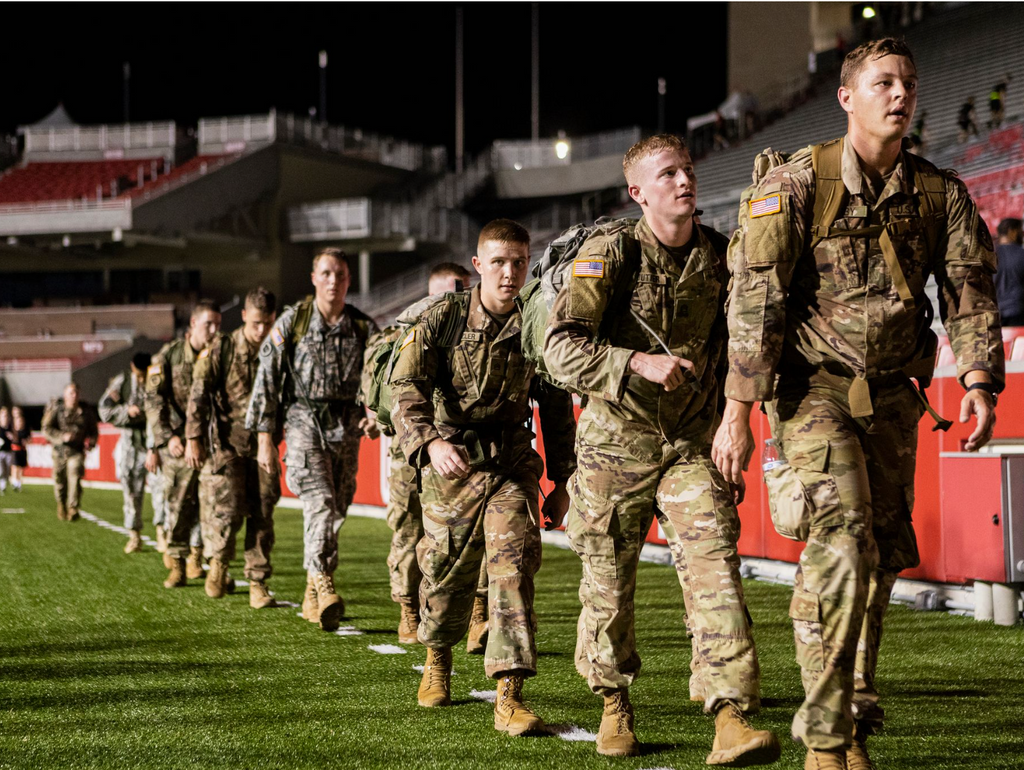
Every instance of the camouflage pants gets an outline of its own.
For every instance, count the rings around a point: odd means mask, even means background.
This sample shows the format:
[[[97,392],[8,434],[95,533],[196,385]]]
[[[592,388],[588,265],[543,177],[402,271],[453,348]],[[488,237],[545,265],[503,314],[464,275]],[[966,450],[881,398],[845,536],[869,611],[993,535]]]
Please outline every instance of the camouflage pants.
[[[582,609],[578,625],[576,667],[596,694],[631,686],[640,672],[641,662],[636,646],[634,627],[634,598],[639,554],[656,515],[669,543],[682,589],[696,672],[693,682],[705,695],[705,711],[713,711],[723,699],[730,699],[746,712],[759,709],[759,667],[739,573],[740,560],[737,551],[740,523],[730,489],[707,455],[683,458],[656,433],[629,426],[634,439],[624,446],[623,431],[603,418],[594,419],[595,405],[584,411],[579,423],[577,439],[578,468],[569,485],[571,502],[566,532],[571,546],[584,563],[579,593]]]
[[[788,461],[802,484],[810,515],[810,533],[800,561],[790,612],[806,698],[793,721],[793,737],[816,749],[836,748],[851,743],[855,718],[869,733],[880,730],[884,714],[878,703],[875,676],[883,619],[898,572],[920,563],[912,523],[918,421],[925,410],[908,383],[872,388],[874,415],[866,418],[851,418],[847,395],[851,380],[821,372],[806,376],[782,376],[768,411],[774,437],[779,438]]]
[[[192,469],[187,465],[184,456],[174,459],[166,449],[160,450],[166,508],[165,527],[168,539],[167,552],[171,558],[186,558],[189,552],[192,532],[199,524],[199,504],[198,489],[200,472]]]
[[[151,497],[151,502],[153,509],[153,523],[154,527],[160,527],[164,526],[166,519],[166,498],[162,471],[158,471],[157,473],[148,475]]]
[[[346,517],[354,496],[358,466],[360,434],[348,433],[342,442],[328,444],[328,448],[306,448],[288,445],[286,457],[286,479],[288,486],[302,501],[304,522],[304,568],[309,572],[325,572],[333,574],[338,566],[337,534]]]
[[[147,472],[145,466],[146,450],[132,446],[130,435],[123,436],[120,440],[117,464],[117,469],[123,492],[123,526],[127,529],[140,532],[143,526],[142,513],[144,501]]]
[[[416,471],[407,461],[397,442],[392,440],[390,452],[389,500],[386,512],[387,522],[393,533],[387,563],[389,570],[392,600],[398,602],[410,598],[418,598],[422,574],[417,563],[416,546],[424,534],[419,493],[416,488]],[[488,590],[486,562],[482,559],[477,586],[477,596],[486,599]]]
[[[248,580],[265,581],[271,574],[270,554],[274,543],[274,508],[280,497],[280,473],[267,474],[258,464],[255,458],[233,456],[214,470],[213,463],[205,464],[200,479],[200,487],[211,497],[201,512],[204,545],[210,557],[228,563],[235,558],[236,537],[244,520],[245,524],[245,576]]]
[[[79,510],[84,473],[85,455],[82,451],[69,450],[64,447],[55,447],[52,452],[53,467],[52,472],[55,498],[59,506],[64,506],[69,513],[75,512]]]
[[[536,452],[527,447],[512,471],[503,471],[492,465],[475,468],[466,479],[447,481],[429,467],[423,471],[422,498],[424,535],[417,548],[418,562],[423,575],[420,591],[421,622],[418,637],[425,646],[435,648],[455,646],[468,630],[473,600],[479,580],[481,560],[485,558],[488,577],[489,634],[485,652],[485,672],[490,678],[510,670],[519,670],[530,676],[536,672],[534,576],[541,562],[538,497],[543,464]]]

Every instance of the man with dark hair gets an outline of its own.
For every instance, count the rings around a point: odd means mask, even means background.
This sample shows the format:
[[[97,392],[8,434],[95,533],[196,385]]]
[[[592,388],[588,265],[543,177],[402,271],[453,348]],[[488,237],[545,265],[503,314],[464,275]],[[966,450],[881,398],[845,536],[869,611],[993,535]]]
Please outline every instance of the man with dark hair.
[[[122,484],[124,525],[131,533],[124,550],[128,554],[141,551],[142,512],[147,474],[145,463],[147,451],[146,440],[145,389],[146,371],[151,364],[151,354],[141,351],[133,355],[128,372],[119,374],[112,379],[100,400],[98,407],[101,419],[120,429],[121,433],[117,453],[118,475]]]
[[[999,224],[997,230],[999,244],[996,249],[998,266],[995,276],[995,281],[1002,326],[1007,327],[1024,327],[1024,247],[1022,247],[1022,220],[1018,218],[1005,218]]]
[[[314,297],[284,310],[259,350],[259,361],[245,423],[246,430],[257,432],[257,461],[265,473],[273,474],[278,464],[279,406],[283,407],[285,439],[288,445],[285,460],[287,485],[302,500],[304,524],[304,567],[308,574],[303,604],[303,616],[327,632],[337,630],[345,605],[334,586],[334,574],[338,564],[338,533],[354,496],[360,439],[365,435],[376,435],[374,423],[357,401],[364,351],[369,336],[379,330],[373,320],[345,301],[352,280],[346,255],[338,249],[324,249],[315,255],[311,280],[315,289]]]
[[[165,345],[157,354],[147,370],[146,391],[146,414],[153,445],[147,456],[146,468],[153,473],[162,468],[166,506],[165,526],[168,539],[165,561],[171,571],[163,586],[170,588],[185,586],[188,578],[202,577],[202,546],[190,545],[192,531],[199,523],[199,502],[198,497],[199,471],[191,467],[185,457],[184,433],[194,365],[199,355],[220,329],[221,315],[216,305],[210,300],[200,300],[193,309],[186,335]]]
[[[499,682],[494,714],[494,728],[514,736],[539,731],[545,723],[522,701],[523,681],[537,672],[533,578],[540,562],[538,495],[543,463],[531,444],[534,437],[526,425],[531,394],[538,399],[544,430],[549,479],[557,485],[544,503],[544,513],[558,526],[568,505],[564,484],[574,467],[572,403],[567,393],[542,385],[521,351],[521,306],[518,299],[529,263],[529,234],[519,223],[498,219],[483,228],[473,263],[482,279],[472,291],[446,295],[404,337],[391,381],[398,441],[409,463],[422,471],[423,536],[416,550],[422,575],[419,641],[429,649],[417,698],[423,707],[450,706],[451,648],[466,633],[482,558],[486,560],[489,582],[490,625],[485,655],[485,673]]]
[[[98,442],[98,426],[95,411],[92,407],[79,401],[79,390],[76,383],[72,382],[66,385],[61,399],[54,399],[47,406],[42,421],[42,431],[52,446],[54,491],[57,504],[58,519],[74,522],[79,519],[79,506],[84,472],[85,456]]]
[[[210,558],[210,568],[206,577],[205,592],[212,598],[222,598],[227,590],[227,569],[235,553],[235,541],[243,520],[246,524],[245,545],[245,576],[249,583],[250,606],[257,609],[275,606],[265,582],[271,574],[270,554],[274,541],[273,511],[281,495],[279,469],[275,464],[268,473],[257,464],[256,436],[244,426],[258,361],[259,349],[276,318],[276,297],[260,286],[248,293],[242,313],[243,325],[230,335],[219,333],[200,354],[194,369],[185,427],[186,460],[191,468],[202,471],[200,482],[203,492],[208,498],[201,512],[204,545]]]
[[[925,284],[931,274],[939,285],[938,307],[957,359],[958,377],[966,392],[961,403],[960,422],[978,421],[964,448],[974,452],[993,436],[995,397],[1004,385],[1004,362],[993,278],[995,262],[990,235],[962,181],[903,149],[902,140],[912,123],[917,100],[917,71],[905,44],[887,39],[863,45],[848,55],[838,99],[849,119],[846,137],[803,150],[768,171],[745,206],[728,254],[733,280],[729,302],[729,363],[724,414],[712,452],[726,479],[739,484],[754,447],[748,419],[755,402],[762,401],[785,460],[765,467],[776,530],[804,542],[790,612],[806,698],[793,721],[793,736],[807,746],[807,770],[870,770],[866,739],[883,725],[875,676],[884,616],[898,572],[920,563],[911,517],[919,420],[929,406],[919,389],[932,379],[937,344]]]
[[[682,590],[692,642],[691,698],[703,700],[706,714],[715,714],[715,737],[707,764],[737,767],[768,763],[778,758],[781,746],[772,732],[752,729],[746,718],[760,709],[758,660],[744,598],[737,547],[740,524],[732,490],[710,460],[710,440],[720,405],[726,333],[722,309],[728,278],[724,265],[725,237],[696,223],[697,181],[691,157],[682,138],[658,134],[638,142],[624,155],[623,168],[629,195],[640,205],[644,216],[638,223],[615,223],[597,231],[582,245],[550,315],[544,355],[553,376],[578,388],[589,399],[579,423],[579,468],[570,485],[571,506],[566,531],[571,547],[583,562],[576,668],[605,703],[596,748],[603,755],[633,756],[640,753],[628,691],[642,667],[634,632],[634,597],[641,547],[656,516],[669,541]]]

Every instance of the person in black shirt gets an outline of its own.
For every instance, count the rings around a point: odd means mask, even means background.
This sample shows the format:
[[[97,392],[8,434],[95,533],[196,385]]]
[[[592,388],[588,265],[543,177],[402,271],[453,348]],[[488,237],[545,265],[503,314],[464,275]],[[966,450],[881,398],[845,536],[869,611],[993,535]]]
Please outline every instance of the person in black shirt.
[[[1022,220],[1018,218],[1007,218],[1002,220],[998,226],[997,267],[995,278],[999,309],[1003,327],[1024,326],[1024,246],[1022,246]]]

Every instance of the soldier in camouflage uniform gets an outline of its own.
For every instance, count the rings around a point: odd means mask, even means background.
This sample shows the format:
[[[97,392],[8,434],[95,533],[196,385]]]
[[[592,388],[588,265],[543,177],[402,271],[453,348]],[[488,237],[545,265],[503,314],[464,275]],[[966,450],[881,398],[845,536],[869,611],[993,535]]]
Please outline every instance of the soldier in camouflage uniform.
[[[52,446],[54,492],[57,504],[58,519],[69,521],[78,521],[85,456],[98,442],[98,424],[96,412],[91,406],[80,402],[78,386],[73,382],[65,386],[62,398],[52,400],[45,410],[42,422],[42,431]]]
[[[334,588],[334,574],[338,564],[338,533],[354,496],[360,440],[365,435],[377,436],[375,425],[358,401],[364,349],[370,335],[379,331],[372,319],[345,302],[351,278],[347,257],[338,249],[325,248],[313,260],[314,297],[284,310],[260,349],[258,368],[245,424],[248,430],[258,432],[258,463],[269,474],[278,463],[275,436],[281,427],[278,409],[282,408],[287,449],[285,459],[287,485],[302,500],[304,521],[304,567],[308,573],[303,605],[303,616],[326,631],[335,631],[344,612],[344,603]]]
[[[387,564],[389,569],[392,600],[401,606],[401,618],[398,630],[399,643],[418,644],[419,590],[422,576],[416,558],[416,547],[424,532],[415,469],[408,463],[398,441],[391,441],[388,478],[389,492],[386,520],[393,533]],[[398,323],[381,331],[369,340],[364,358],[363,383],[361,387],[364,403],[368,398],[373,369],[371,363],[381,345],[397,343],[420,318],[418,310],[424,304],[421,300],[398,316]],[[484,654],[487,637],[487,579],[486,564],[482,562],[468,631],[467,650],[470,654]],[[469,287],[470,273],[459,264],[448,262],[434,266],[428,279],[428,296],[433,297],[446,292],[459,291]],[[382,432],[389,437],[394,437],[394,430],[382,427]]]
[[[686,144],[676,136],[658,135],[637,143],[625,156],[623,166],[630,193],[645,215],[635,226],[619,224],[596,231],[581,248],[551,311],[544,355],[552,374],[590,397],[580,420],[577,447],[579,467],[570,484],[571,506],[566,530],[572,549],[584,560],[576,664],[594,692],[604,697],[604,711],[596,750],[605,755],[636,755],[639,751],[628,693],[641,668],[634,637],[634,589],[640,550],[656,515],[669,542],[682,589],[707,712],[716,714],[716,737],[707,764],[733,766],[763,764],[779,758],[780,746],[772,732],[751,730],[745,716],[759,709],[759,668],[741,583],[737,547],[740,525],[732,490],[710,460],[710,442],[721,400],[721,379],[726,340],[723,308],[727,279],[724,264],[725,237],[695,224],[696,180]]]
[[[754,447],[748,424],[752,403],[762,401],[789,465],[765,471],[770,490],[798,488],[797,539],[806,539],[790,611],[806,697],[793,722],[793,736],[808,746],[805,768],[869,770],[866,738],[883,725],[874,676],[883,618],[897,573],[919,563],[911,518],[918,422],[926,407],[909,375],[927,385],[934,364],[935,344],[925,283],[934,274],[940,288],[939,309],[957,359],[958,378],[967,389],[959,420],[977,419],[977,428],[964,447],[971,452],[989,441],[994,423],[994,399],[1004,380],[1004,363],[993,278],[995,259],[988,231],[963,183],[900,147],[916,107],[917,79],[912,53],[903,42],[887,39],[860,45],[844,61],[839,99],[849,118],[845,140],[798,153],[766,175],[748,204],[728,253],[734,276],[728,315],[730,335],[726,410],[714,444],[714,455],[726,478],[738,481]],[[820,214],[816,193],[831,186],[838,198],[837,218]],[[779,528],[784,495],[772,494],[773,515]],[[829,152],[839,173],[825,171]]]
[[[165,563],[170,562],[170,573],[163,585],[168,588],[185,586],[188,578],[202,576],[201,548],[190,547],[190,535],[199,518],[198,484],[200,472],[190,467],[185,457],[184,435],[187,409],[192,385],[193,368],[201,352],[217,333],[222,318],[217,306],[209,300],[201,300],[192,311],[188,333],[183,337],[166,344],[157,354],[147,372],[146,393],[146,414],[154,444],[147,457],[147,469],[153,472],[162,467],[166,500],[166,528],[168,539]],[[186,556],[190,562],[186,568]]]
[[[146,454],[145,379],[146,371],[151,363],[151,354],[140,352],[133,356],[128,373],[121,373],[111,380],[98,405],[99,413],[102,420],[120,429],[121,435],[118,447],[118,474],[122,484],[123,498],[124,527],[130,531],[129,540],[125,547],[125,553],[141,552],[142,509],[144,501],[147,472],[145,466]]]
[[[448,295],[405,335],[391,380],[398,440],[410,464],[421,470],[424,535],[416,549],[421,572],[419,641],[429,649],[417,698],[421,707],[450,706],[451,648],[467,630],[481,561],[485,556],[489,580],[490,624],[485,659],[486,674],[498,680],[494,727],[513,736],[539,731],[545,723],[522,702],[523,679],[536,673],[534,578],[541,556],[537,502],[543,463],[531,445],[533,435],[525,424],[530,415],[529,398],[535,396],[542,412],[549,479],[557,485],[544,504],[544,512],[555,526],[561,521],[568,503],[564,485],[576,464],[571,447],[575,429],[570,395],[540,382],[522,353],[519,295],[529,262],[529,235],[523,227],[508,220],[497,220],[484,227],[473,262],[482,280],[472,291]]]
[[[278,465],[268,473],[258,466],[256,436],[245,428],[245,419],[258,362],[259,348],[276,318],[276,296],[260,287],[247,295],[242,313],[243,326],[230,335],[221,333],[201,352],[194,370],[185,428],[186,459],[192,469],[203,469],[209,440],[208,486],[212,495],[206,510],[202,511],[204,543],[210,554],[210,568],[206,578],[205,592],[212,598],[222,598],[226,592],[227,568],[235,553],[235,540],[243,521],[246,525],[245,546],[245,575],[250,585],[250,605],[256,609],[274,606],[274,601],[265,583],[271,573],[270,554],[274,541],[274,508],[281,495]]]

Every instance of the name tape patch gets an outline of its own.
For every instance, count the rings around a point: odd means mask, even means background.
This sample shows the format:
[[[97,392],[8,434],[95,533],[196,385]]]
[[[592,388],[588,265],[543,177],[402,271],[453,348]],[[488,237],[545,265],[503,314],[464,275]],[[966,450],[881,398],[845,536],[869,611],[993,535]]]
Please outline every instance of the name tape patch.
[[[603,278],[604,273],[604,260],[575,260],[573,266],[573,277],[579,277]]]
[[[776,194],[768,196],[755,200],[751,200],[749,204],[750,208],[750,217],[752,218],[779,213],[781,210],[781,195]]]
[[[279,347],[284,344],[284,339],[280,331],[276,327],[271,330],[271,338],[274,344]]]

